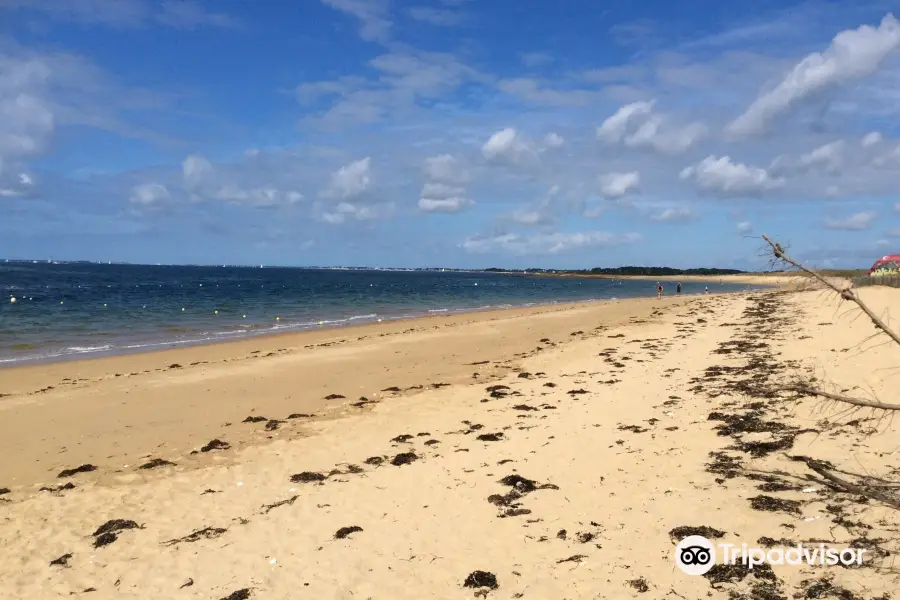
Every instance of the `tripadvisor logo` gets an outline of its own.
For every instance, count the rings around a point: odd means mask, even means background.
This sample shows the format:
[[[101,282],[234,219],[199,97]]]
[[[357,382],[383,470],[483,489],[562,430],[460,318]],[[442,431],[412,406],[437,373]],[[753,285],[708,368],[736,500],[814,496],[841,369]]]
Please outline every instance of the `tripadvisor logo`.
[[[773,565],[826,565],[861,566],[866,549],[848,548],[841,550],[821,544],[811,546],[798,543],[795,547],[762,549],[740,544],[723,543],[715,545],[703,536],[688,536],[680,541],[675,549],[674,558],[677,566],[688,575],[703,575],[710,571],[716,564],[732,565],[740,563],[751,569],[764,564]]]

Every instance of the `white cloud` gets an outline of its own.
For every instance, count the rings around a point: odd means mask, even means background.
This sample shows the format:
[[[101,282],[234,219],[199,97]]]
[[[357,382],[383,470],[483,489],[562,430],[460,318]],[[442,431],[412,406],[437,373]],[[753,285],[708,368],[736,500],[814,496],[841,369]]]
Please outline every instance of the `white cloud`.
[[[852,231],[856,231],[868,229],[877,216],[875,212],[866,211],[856,213],[845,218],[835,219],[826,219],[825,226],[830,229],[835,229]]]
[[[544,138],[544,145],[548,148],[556,148],[561,147],[565,143],[565,139],[560,135],[554,132],[549,132]]]
[[[203,157],[198,155],[190,155],[182,162],[182,168],[184,183],[188,190],[193,191],[199,190],[214,175],[214,170],[211,163]]]
[[[343,166],[332,174],[329,186],[321,192],[322,197],[344,200],[357,197],[365,193],[372,186],[371,169],[371,157],[363,158]]]
[[[465,185],[469,178],[468,173],[454,156],[447,154],[426,158],[423,169],[426,180],[421,191],[418,206],[422,212],[431,213],[457,213],[467,208],[474,206],[474,201],[468,197],[467,189]]]
[[[684,125],[676,124],[670,117],[653,111],[656,103],[654,100],[634,102],[620,107],[617,112],[605,120],[597,130],[597,138],[607,143],[616,143],[623,139],[626,146],[630,148],[647,149],[670,155],[680,155],[695,145],[707,135],[709,129],[702,123],[697,121]]]
[[[149,211],[161,209],[170,201],[171,195],[166,186],[156,183],[149,183],[134,186],[129,201],[136,208]]]
[[[513,221],[521,225],[532,226],[550,224],[554,222],[552,215],[545,211],[537,210],[517,210],[510,214],[510,217]]]
[[[877,131],[874,131],[867,134],[860,140],[860,145],[864,148],[870,147],[879,143],[882,141],[883,137],[881,133]]]
[[[489,161],[505,160],[514,163],[519,163],[535,158],[535,150],[531,142],[514,128],[506,128],[493,134],[482,146],[482,154]]]
[[[758,134],[766,131],[774,120],[814,94],[854,81],[873,74],[886,57],[900,48],[900,23],[889,13],[882,20],[877,29],[865,24],[854,30],[843,30],[835,36],[830,46],[823,52],[813,52],[802,60],[773,88],[759,95],[743,114],[729,124],[726,131],[733,136],[742,136]]]
[[[630,124],[652,114],[655,104],[655,100],[634,102],[620,107],[613,115],[609,117],[598,127],[596,132],[597,138],[603,141],[613,143],[620,141],[625,135],[629,128]]]
[[[823,168],[827,171],[832,172],[839,170],[843,162],[843,151],[846,144],[842,139],[819,147],[808,153],[801,156],[798,163],[799,168],[812,168],[819,167]]]
[[[238,177],[233,168],[228,170],[217,169],[205,158],[198,155],[190,155],[182,162],[182,178],[184,187],[194,202],[216,201],[262,209],[291,206],[302,201],[304,197],[301,193],[294,190],[283,190],[271,184],[265,184],[258,186],[245,186],[234,180]]]
[[[521,256],[532,255],[556,255],[587,248],[608,247],[639,242],[643,237],[635,233],[619,234],[597,231],[573,233],[541,233],[529,235],[510,233],[471,237],[460,244],[461,248],[470,253],[482,254],[492,252],[499,252]]]
[[[737,224],[736,228],[737,232],[743,234],[749,234],[752,230],[752,224],[748,221],[742,221]]]
[[[395,208],[394,203],[385,203],[368,205],[364,205],[347,202],[339,202],[337,205],[331,206],[323,210],[321,206],[317,207],[318,211],[317,218],[322,221],[333,225],[337,225],[345,223],[349,221],[372,221],[389,217],[393,212]]]
[[[721,197],[737,197],[758,196],[784,185],[784,180],[780,178],[774,178],[764,169],[733,162],[729,156],[718,157],[710,155],[695,166],[685,168],[680,174],[680,178],[684,180],[693,180],[700,189],[713,193]]]
[[[696,122],[683,126],[676,126],[669,124],[666,118],[660,115],[653,115],[647,120],[632,134],[625,138],[624,143],[628,146],[634,148],[649,148],[665,154],[678,155],[683,153],[692,147],[706,135],[708,131],[707,127],[700,122]]]
[[[651,216],[651,220],[658,222],[686,222],[695,220],[698,218],[689,207],[669,207]]]
[[[620,198],[638,189],[640,182],[640,174],[636,171],[630,172],[614,172],[606,174],[600,176],[599,181],[603,195],[607,198]]]

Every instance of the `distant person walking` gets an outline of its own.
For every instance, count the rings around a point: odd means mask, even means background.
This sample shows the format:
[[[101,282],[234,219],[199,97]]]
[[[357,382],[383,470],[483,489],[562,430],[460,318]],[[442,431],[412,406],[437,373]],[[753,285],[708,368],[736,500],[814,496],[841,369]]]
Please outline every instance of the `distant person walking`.
[[[676,295],[680,295],[681,291],[681,284],[682,283],[678,282],[676,288]]]
[[[663,287],[660,281],[657,284],[657,291],[658,299],[662,299],[661,298],[663,291]]]
[[[705,293],[708,294],[709,292],[708,286],[706,286],[705,289]]]

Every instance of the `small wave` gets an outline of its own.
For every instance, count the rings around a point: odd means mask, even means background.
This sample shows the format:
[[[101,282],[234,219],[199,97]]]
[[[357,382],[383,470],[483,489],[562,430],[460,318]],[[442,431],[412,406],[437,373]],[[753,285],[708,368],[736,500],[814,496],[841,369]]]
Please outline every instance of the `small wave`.
[[[440,309],[429,309],[428,312],[431,313],[444,313],[449,312],[450,309],[444,308]]]
[[[110,345],[104,345],[102,346],[77,346],[69,347],[65,349],[66,352],[79,353],[95,352],[99,352],[109,350],[113,347]]]

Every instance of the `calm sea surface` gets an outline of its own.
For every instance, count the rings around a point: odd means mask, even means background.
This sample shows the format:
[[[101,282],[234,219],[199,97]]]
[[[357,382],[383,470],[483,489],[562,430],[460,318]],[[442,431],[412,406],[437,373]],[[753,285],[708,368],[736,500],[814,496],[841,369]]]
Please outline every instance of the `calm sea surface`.
[[[655,281],[558,278],[463,272],[352,271],[285,268],[207,267],[24,263],[0,263],[0,366],[35,360],[55,360],[101,353],[121,353],[285,331],[331,327],[436,314],[553,303],[654,296]],[[710,292],[748,289],[744,285],[722,284],[711,277]],[[683,283],[683,294],[703,293],[706,283]],[[666,283],[666,294],[674,293],[674,283]]]

